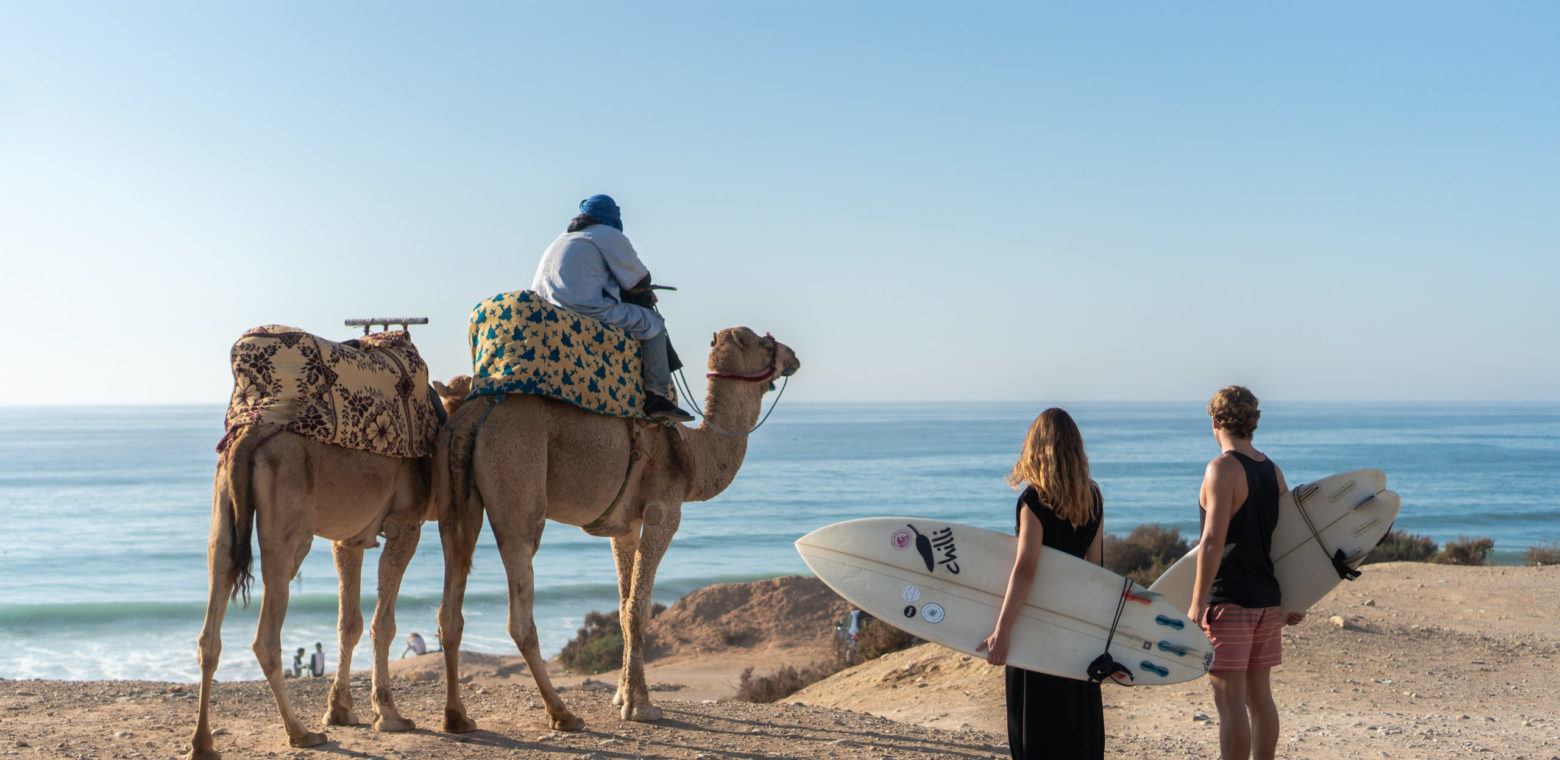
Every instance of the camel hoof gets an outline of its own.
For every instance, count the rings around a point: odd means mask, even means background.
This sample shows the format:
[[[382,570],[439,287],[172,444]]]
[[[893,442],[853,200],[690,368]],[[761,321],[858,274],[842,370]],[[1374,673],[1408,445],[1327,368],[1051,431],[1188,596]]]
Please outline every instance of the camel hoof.
[[[611,703],[615,706],[622,706],[625,702],[625,695],[623,691],[619,690],[614,695]]]
[[[193,749],[185,756],[187,760],[220,760],[221,755],[213,749],[198,750]]]
[[[474,721],[464,714],[455,712],[450,710],[446,710],[443,725],[443,731],[447,733],[469,733],[477,730],[477,726]]]
[[[324,726],[355,726],[359,724],[353,711],[349,709],[332,709],[325,714],[323,722]]]
[[[327,741],[327,737],[324,733],[314,732],[305,732],[301,737],[289,737],[289,745],[298,748],[304,748],[317,746]]]
[[[582,730],[585,725],[585,721],[572,713],[566,713],[561,717],[552,717],[550,721],[551,728],[557,731],[574,732]]]
[[[638,722],[652,722],[659,721],[663,714],[661,708],[652,704],[643,704],[635,708],[626,704],[622,709],[621,716],[623,720]]]
[[[380,716],[373,725],[373,728],[382,732],[400,732],[415,730],[415,724],[412,720],[398,716],[390,717]]]

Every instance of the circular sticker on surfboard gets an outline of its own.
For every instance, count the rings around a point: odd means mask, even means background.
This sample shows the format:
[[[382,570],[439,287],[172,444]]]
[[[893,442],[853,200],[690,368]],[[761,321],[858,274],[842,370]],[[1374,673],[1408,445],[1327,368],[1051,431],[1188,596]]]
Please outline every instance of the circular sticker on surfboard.
[[[920,590],[915,585],[905,586],[902,592],[902,599],[907,602],[915,602],[920,598],[921,594]]]
[[[933,603],[924,604],[921,611],[921,617],[928,622],[935,624],[939,622],[943,619],[945,614],[944,610],[940,605]]]
[[[904,617],[909,618],[914,618],[917,614],[917,610],[916,606],[912,604],[904,607],[903,612]]]
[[[894,530],[890,537],[890,544],[896,550],[902,550],[907,548],[911,545],[912,539],[911,531],[904,528]]]

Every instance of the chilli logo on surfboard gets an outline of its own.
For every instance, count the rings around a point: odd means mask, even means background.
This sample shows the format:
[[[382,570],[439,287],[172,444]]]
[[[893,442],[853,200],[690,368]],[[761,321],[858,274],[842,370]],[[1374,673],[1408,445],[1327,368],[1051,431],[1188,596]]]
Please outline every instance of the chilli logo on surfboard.
[[[958,574],[960,570],[957,560],[956,548],[952,528],[946,527],[933,531],[930,537],[922,534],[912,525],[906,525],[915,534],[915,547],[924,562],[928,572],[934,572],[937,565],[942,565],[952,574]]]

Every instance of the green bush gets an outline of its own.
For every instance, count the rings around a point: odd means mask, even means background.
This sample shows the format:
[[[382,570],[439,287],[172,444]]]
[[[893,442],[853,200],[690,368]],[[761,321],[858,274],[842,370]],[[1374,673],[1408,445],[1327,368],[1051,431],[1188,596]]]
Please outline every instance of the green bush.
[[[1544,544],[1540,544],[1529,547],[1524,556],[1525,564],[1533,566],[1560,565],[1560,539],[1556,539]]]
[[[585,627],[578,629],[576,637],[564,646],[558,656],[561,663],[570,671],[588,675],[593,675],[621,667],[623,651],[620,616],[617,611],[606,613],[591,611],[585,616]],[[665,610],[665,604],[655,604],[652,609],[652,617]]]
[[[1189,551],[1191,545],[1181,536],[1178,528],[1169,528],[1157,522],[1137,526],[1125,539],[1108,533],[1104,536],[1102,549],[1104,566],[1114,572],[1124,576],[1145,587],[1150,585],[1172,564]]]
[[[1367,556],[1362,564],[1397,561],[1422,562],[1432,559],[1437,553],[1437,543],[1427,535],[1410,534],[1402,530],[1391,530],[1383,539]]]
[[[1432,559],[1434,563],[1460,565],[1484,565],[1494,546],[1494,541],[1486,537],[1471,539],[1465,536],[1459,536],[1456,540],[1447,542],[1441,552]]]

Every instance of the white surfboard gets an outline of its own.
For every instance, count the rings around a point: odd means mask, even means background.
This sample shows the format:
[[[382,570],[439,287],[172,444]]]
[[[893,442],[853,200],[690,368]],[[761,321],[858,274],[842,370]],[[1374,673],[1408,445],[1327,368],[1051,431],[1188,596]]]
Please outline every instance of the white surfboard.
[[[1400,508],[1399,495],[1386,489],[1386,477],[1380,470],[1364,469],[1335,475],[1295,487],[1280,497],[1278,521],[1274,530],[1270,554],[1282,594],[1283,613],[1304,612],[1343,580],[1332,562],[1335,555],[1350,569],[1355,569],[1388,531]],[[1183,612],[1190,607],[1199,552],[1197,546],[1165,571],[1150,587]]]
[[[836,523],[811,532],[796,541],[797,550],[817,576],[847,600],[881,620],[914,635],[964,653],[984,657],[975,648],[994,630],[1017,549],[1017,537],[963,524],[910,517],[876,517]],[[1169,684],[1204,676],[1213,657],[1207,636],[1178,609],[1113,572],[1060,551],[1043,549],[1030,595],[1014,626],[1008,660],[1013,666],[1086,681],[1089,665],[1106,651],[1108,636],[1110,656],[1131,674],[1115,680],[1124,684]],[[1110,632],[1119,607],[1114,636]]]

